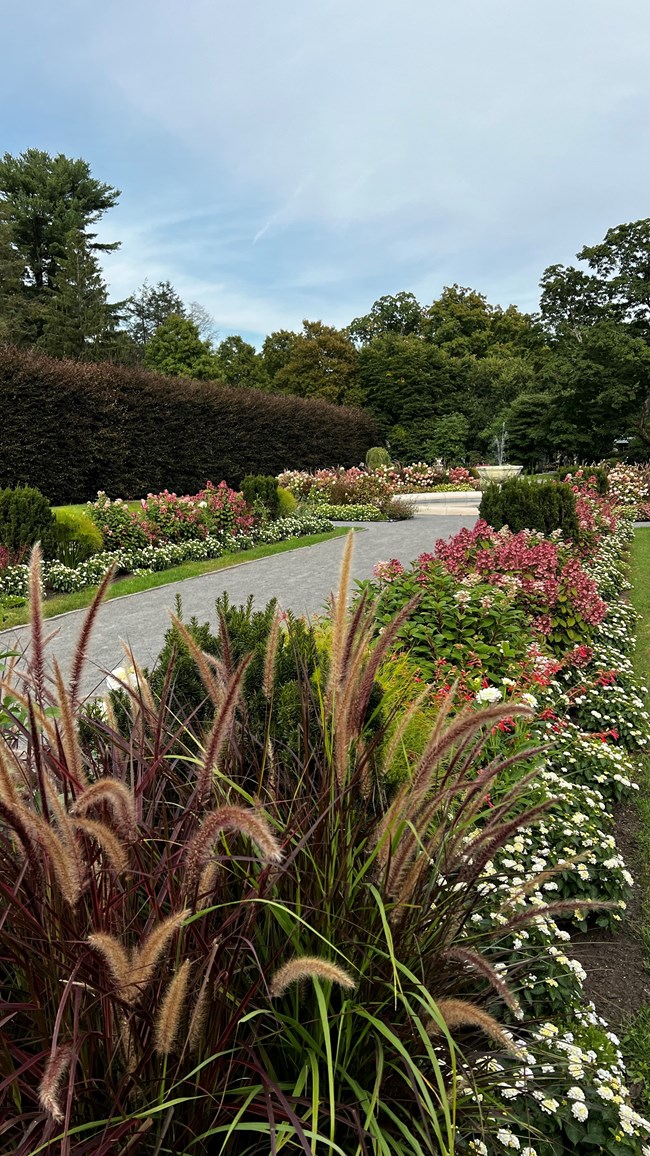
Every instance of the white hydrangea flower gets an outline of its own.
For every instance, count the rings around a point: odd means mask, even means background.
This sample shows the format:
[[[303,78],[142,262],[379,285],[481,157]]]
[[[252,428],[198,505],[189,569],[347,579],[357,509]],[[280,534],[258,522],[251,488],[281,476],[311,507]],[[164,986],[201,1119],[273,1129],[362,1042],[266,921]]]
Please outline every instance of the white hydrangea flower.
[[[504,1147],[516,1150],[520,1150],[521,1146],[520,1142],[517,1136],[508,1129],[504,1128],[500,1128],[496,1134],[496,1138]]]
[[[495,703],[501,700],[503,696],[503,692],[496,687],[484,687],[476,693],[475,698],[478,703]]]

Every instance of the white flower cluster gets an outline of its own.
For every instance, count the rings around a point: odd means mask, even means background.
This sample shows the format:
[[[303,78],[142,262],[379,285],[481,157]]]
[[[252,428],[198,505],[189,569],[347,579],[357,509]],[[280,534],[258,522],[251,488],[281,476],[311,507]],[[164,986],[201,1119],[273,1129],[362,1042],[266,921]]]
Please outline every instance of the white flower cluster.
[[[520,828],[484,868],[480,886],[483,903],[470,917],[465,934],[469,947],[487,934],[495,945],[490,951],[490,963],[519,999],[521,1020],[542,1022],[532,1033],[519,1030],[513,1042],[524,1058],[518,1063],[506,1057],[485,1061],[485,1072],[503,1073],[496,1090],[491,1082],[491,1101],[481,1136],[467,1137],[460,1150],[494,1156],[510,1150],[537,1156],[555,1148],[552,1142],[580,1149],[582,1136],[599,1137],[599,1151],[650,1155],[650,1123],[632,1109],[618,1039],[583,996],[586,974],[580,962],[571,957],[570,924],[584,925],[585,909],[562,909],[561,921],[544,907],[558,900],[568,903],[589,899],[614,903],[613,909],[595,911],[590,920],[603,924],[620,921],[632,880],[613,837],[612,804],[637,789],[629,751],[647,744],[650,725],[642,697],[648,692],[635,681],[628,655],[633,650],[636,615],[619,597],[626,584],[623,556],[630,537],[630,519],[603,540],[595,570],[600,592],[610,598],[608,617],[595,634],[589,667],[570,669],[535,693],[541,714],[533,724],[535,735],[551,744],[526,795],[527,806],[552,798],[555,802],[538,823]],[[530,922],[516,922],[531,909],[538,912]],[[621,741],[603,741],[607,731],[614,731]],[[502,926],[504,935],[495,943],[494,931]]]

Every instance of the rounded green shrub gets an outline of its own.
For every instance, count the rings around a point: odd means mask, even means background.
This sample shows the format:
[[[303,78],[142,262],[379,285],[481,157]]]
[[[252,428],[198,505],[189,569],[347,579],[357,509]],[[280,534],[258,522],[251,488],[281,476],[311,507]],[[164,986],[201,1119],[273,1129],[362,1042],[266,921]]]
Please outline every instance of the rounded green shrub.
[[[74,566],[102,550],[104,545],[102,533],[87,514],[77,511],[62,509],[55,512],[55,523],[48,552],[65,565]]]
[[[242,480],[241,490],[248,506],[252,509],[260,502],[267,511],[269,516],[274,519],[278,517],[279,509],[277,477],[271,475],[248,475]]]
[[[383,447],[379,447],[375,446],[370,448],[367,452],[365,458],[365,463],[368,469],[375,469],[381,466],[389,466],[392,464],[389,452]]]
[[[541,482],[519,478],[506,480],[501,486],[493,483],[483,492],[478,516],[499,531],[506,524],[514,534],[524,529],[536,530],[547,535],[560,528],[565,539],[576,539],[579,535],[575,495],[569,485],[550,480]]]
[[[55,523],[53,514],[48,501],[38,489],[26,485],[0,490],[0,543],[12,554],[19,554],[40,541],[46,550],[49,546]]]
[[[294,514],[298,506],[297,498],[286,488],[278,486],[277,492],[278,496],[278,517],[286,517]]]

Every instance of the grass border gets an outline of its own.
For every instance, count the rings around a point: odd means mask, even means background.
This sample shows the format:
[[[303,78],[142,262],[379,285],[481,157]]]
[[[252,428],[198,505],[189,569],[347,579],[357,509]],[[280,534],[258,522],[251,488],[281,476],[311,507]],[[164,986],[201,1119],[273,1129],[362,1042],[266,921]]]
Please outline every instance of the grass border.
[[[214,559],[186,562],[161,571],[115,579],[105,597],[105,601],[137,595],[151,589],[163,587],[225,569],[231,569],[270,556],[315,545],[344,536],[348,533],[351,527],[337,527],[330,531],[287,539],[278,543],[258,545],[249,550],[229,553]],[[44,601],[43,612],[45,618],[58,618],[85,608],[90,605],[98,586],[88,586],[77,592],[54,595]],[[0,630],[0,638],[6,633],[27,624],[29,620],[28,606],[4,610],[5,617]]]

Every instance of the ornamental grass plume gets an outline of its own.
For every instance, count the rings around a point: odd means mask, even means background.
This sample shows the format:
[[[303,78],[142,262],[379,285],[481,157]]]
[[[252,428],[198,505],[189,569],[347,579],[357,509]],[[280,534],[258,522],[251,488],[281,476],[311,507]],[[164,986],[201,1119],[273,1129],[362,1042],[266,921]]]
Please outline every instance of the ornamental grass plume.
[[[42,1109],[58,1124],[62,1123],[64,1119],[64,1114],[59,1100],[59,1096],[62,1084],[71,1062],[72,1056],[72,1047],[69,1043],[58,1046],[51,1054],[47,1063],[44,1074],[39,1087],[39,1102]]]
[[[274,975],[269,988],[271,998],[277,999],[293,984],[309,978],[315,978],[337,984],[345,989],[352,990],[356,987],[355,981],[350,974],[337,965],[317,957],[305,956],[300,958],[296,957],[283,965]]]
[[[190,971],[192,965],[190,960],[185,960],[176,973],[167,988],[154,1026],[154,1046],[156,1051],[163,1055],[169,1055],[176,1045],[183,1010],[186,998]]]
[[[436,1001],[437,1009],[449,1031],[453,1033],[455,1028],[472,1027],[479,1028],[505,1050],[518,1057],[522,1056],[521,1052],[506,1033],[492,1016],[477,1006],[467,1001],[453,998],[444,998]],[[440,1026],[433,1018],[428,1021],[427,1028],[432,1035],[440,1034]]]
[[[197,777],[196,793],[199,804],[204,805],[210,793],[212,784],[213,772],[217,765],[220,756],[231,737],[236,708],[240,701],[243,688],[243,679],[252,657],[248,654],[231,673],[224,688],[222,700],[219,706],[212,726],[205,740],[203,758]]]
[[[186,847],[184,856],[186,877],[185,888],[186,894],[192,895],[204,869],[208,863],[212,854],[214,842],[220,834],[228,831],[247,835],[255,845],[264,864],[279,863],[282,859],[282,851],[266,817],[252,809],[234,805],[225,805],[206,815],[200,827]]]

